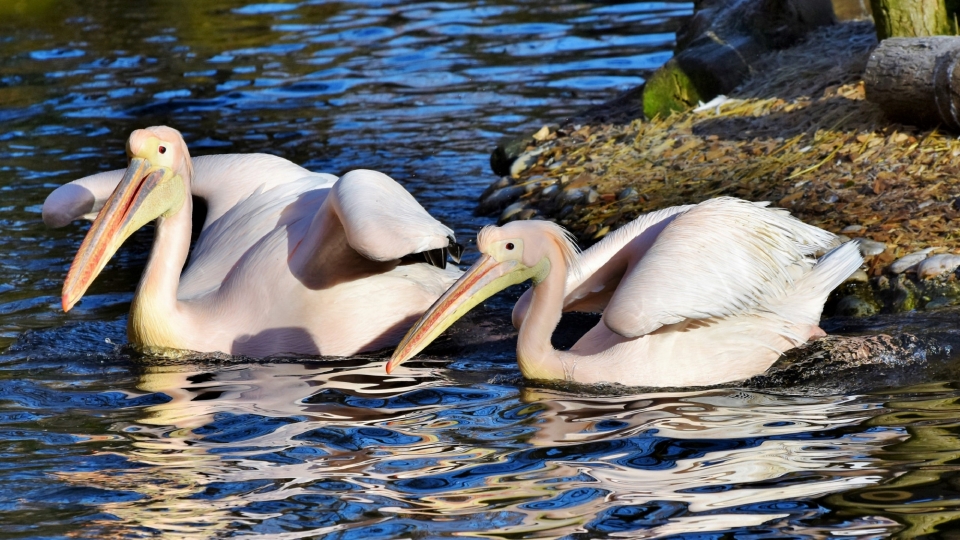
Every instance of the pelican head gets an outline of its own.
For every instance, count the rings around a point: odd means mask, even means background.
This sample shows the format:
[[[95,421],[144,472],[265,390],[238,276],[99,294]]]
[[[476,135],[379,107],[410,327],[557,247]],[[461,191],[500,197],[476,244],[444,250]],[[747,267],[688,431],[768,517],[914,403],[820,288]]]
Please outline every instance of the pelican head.
[[[62,292],[62,308],[67,312],[80,300],[92,282],[126,239],[142,226],[158,218],[173,215],[182,207],[187,197],[187,183],[192,171],[188,150],[180,133],[173,128],[159,126],[134,131],[128,139],[126,148],[129,164],[124,176],[95,219],[81,245],[69,270]]]
[[[530,280],[536,285],[544,280],[554,266],[562,265],[564,271],[577,268],[577,250],[567,232],[557,224],[546,221],[515,221],[501,227],[489,226],[483,228],[477,236],[477,243],[481,256],[421,317],[407,333],[396,349],[386,367],[388,373],[423,349],[451,325],[478,304],[507,287]]]

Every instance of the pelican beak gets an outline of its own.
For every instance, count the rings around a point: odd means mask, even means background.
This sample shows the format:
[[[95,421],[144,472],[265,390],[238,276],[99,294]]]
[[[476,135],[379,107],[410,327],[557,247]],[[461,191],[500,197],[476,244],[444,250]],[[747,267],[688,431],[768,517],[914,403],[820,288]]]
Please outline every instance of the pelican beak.
[[[398,366],[421,351],[457,320],[483,301],[500,291],[510,286],[533,278],[542,271],[542,263],[533,268],[528,267],[516,260],[499,261],[488,255],[483,255],[462,277],[428,309],[407,333],[396,349],[386,366],[386,370],[389,374]],[[545,257],[544,261],[549,264]]]
[[[82,297],[90,285],[126,238],[142,226],[162,215],[167,215],[179,209],[185,198],[182,179],[169,168],[152,166],[149,161],[135,156],[131,161],[122,180],[106,202],[94,221],[82,243],[67,274],[62,292],[62,307],[65,312],[70,310]]]

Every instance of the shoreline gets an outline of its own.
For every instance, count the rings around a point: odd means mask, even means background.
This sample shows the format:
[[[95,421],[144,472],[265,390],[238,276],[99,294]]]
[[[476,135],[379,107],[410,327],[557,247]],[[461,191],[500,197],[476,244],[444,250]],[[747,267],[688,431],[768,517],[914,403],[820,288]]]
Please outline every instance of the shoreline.
[[[732,92],[698,108],[644,121],[639,89],[632,89],[559,125],[549,126],[498,148],[491,157],[492,169],[504,174],[481,195],[477,214],[497,216],[500,223],[520,219],[552,219],[570,229],[585,247],[645,212],[725,195],[756,201],[770,201],[806,222],[862,243],[867,266],[833,294],[824,315],[864,316],[882,312],[900,312],[960,304],[960,285],[956,277],[960,247],[960,190],[953,179],[960,176],[960,140],[937,129],[925,130],[887,121],[877,105],[865,100],[862,73],[876,40],[872,22],[843,22],[813,30],[797,45],[761,55],[751,76]]]

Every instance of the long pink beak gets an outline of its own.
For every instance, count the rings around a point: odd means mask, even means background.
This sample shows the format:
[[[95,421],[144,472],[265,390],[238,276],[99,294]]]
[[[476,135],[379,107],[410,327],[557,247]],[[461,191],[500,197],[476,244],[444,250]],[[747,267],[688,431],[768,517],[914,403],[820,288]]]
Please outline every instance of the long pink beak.
[[[488,255],[483,256],[463,274],[459,280],[432,305],[411,328],[404,337],[386,365],[386,370],[389,374],[398,366],[421,351],[457,320],[474,307],[497,292],[524,279],[509,279],[519,265],[514,261],[499,262]]]
[[[80,247],[68,272],[62,291],[62,305],[64,312],[68,311],[80,300],[94,280],[125,239],[123,233],[148,193],[162,179],[163,170],[150,170],[151,165],[146,159],[134,158],[130,163],[123,178],[106,202],[91,226]]]

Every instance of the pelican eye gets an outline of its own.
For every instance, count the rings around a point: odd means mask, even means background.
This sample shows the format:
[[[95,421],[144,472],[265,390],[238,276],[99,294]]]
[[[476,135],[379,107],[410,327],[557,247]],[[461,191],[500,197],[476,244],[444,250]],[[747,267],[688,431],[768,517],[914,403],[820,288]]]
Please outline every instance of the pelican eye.
[[[505,248],[508,250],[513,250],[515,246],[512,242],[505,244]]]
[[[158,150],[160,154],[165,154],[166,150],[166,147],[161,145],[161,146],[158,147]]]

